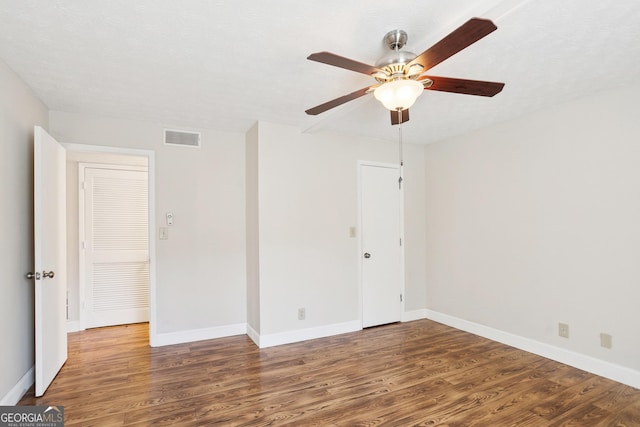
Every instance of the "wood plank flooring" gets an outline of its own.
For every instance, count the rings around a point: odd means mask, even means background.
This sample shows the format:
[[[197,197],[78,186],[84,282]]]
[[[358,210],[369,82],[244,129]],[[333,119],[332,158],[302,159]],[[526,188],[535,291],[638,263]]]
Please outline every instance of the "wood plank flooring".
[[[246,335],[157,348],[148,347],[148,324],[143,324],[87,330],[69,335],[69,359],[43,398],[34,398],[32,389],[21,400],[20,405],[64,405],[66,426],[121,426],[125,425],[236,426],[480,426],[640,426],[640,391],[559,363],[427,320],[421,320],[362,330],[358,332],[259,350]]]

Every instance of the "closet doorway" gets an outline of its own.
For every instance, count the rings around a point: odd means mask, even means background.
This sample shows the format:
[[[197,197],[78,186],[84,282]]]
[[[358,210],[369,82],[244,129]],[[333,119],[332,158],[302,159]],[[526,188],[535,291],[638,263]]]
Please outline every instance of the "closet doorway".
[[[92,302],[85,299],[89,293],[86,273],[91,272],[86,267],[84,248],[88,245],[82,237],[85,217],[84,201],[79,200],[84,196],[82,186],[84,173],[81,173],[81,163],[85,168],[100,169],[131,170],[145,173],[147,182],[146,248],[142,248],[143,244],[138,245],[140,250],[146,249],[146,261],[142,262],[142,274],[146,270],[147,281],[146,290],[138,295],[146,300],[146,308],[142,311],[144,316],[125,319],[126,323],[149,322],[149,339],[151,345],[155,340],[156,331],[155,298],[155,241],[154,237],[155,221],[155,152],[148,150],[67,143],[63,144],[67,150],[66,160],[67,206],[67,332],[75,332],[106,324],[97,322],[89,314]],[[101,225],[102,232],[112,237],[124,231],[123,220],[112,213],[111,217],[118,220],[116,227],[121,229],[116,233],[107,225]],[[113,274],[105,265],[100,265],[99,272],[104,276],[113,279],[115,275],[126,276],[122,269]],[[118,290],[114,288],[105,290],[104,285],[101,290],[112,298],[119,299]],[[141,275],[140,262],[137,267],[128,266],[129,274],[133,272]],[[109,217],[107,208],[114,208],[117,203],[107,202],[103,208]],[[114,243],[105,242],[103,237],[102,249]],[[109,302],[105,301],[98,308],[108,307]],[[144,258],[145,254],[137,253]]]
[[[148,172],[146,167],[95,163],[78,163],[79,198],[79,282],[84,328],[90,328],[144,322],[149,321],[149,265],[148,204]]]

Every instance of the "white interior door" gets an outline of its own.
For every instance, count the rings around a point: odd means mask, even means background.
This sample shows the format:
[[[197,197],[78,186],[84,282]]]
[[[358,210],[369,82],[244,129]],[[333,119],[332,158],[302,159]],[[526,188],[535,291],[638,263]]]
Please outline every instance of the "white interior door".
[[[365,165],[361,163],[360,170],[361,246],[362,296],[362,315],[363,327],[367,327],[401,321],[402,293],[401,201],[401,191],[399,187],[399,168],[392,166]]]
[[[80,220],[81,256],[81,285],[85,290],[83,299],[85,326],[89,328],[149,321],[149,273],[148,228],[148,173],[144,168],[97,165],[89,166],[81,164]]]
[[[67,359],[66,306],[66,191],[66,168],[65,149],[42,128],[34,127],[34,248],[35,270],[33,274],[35,281],[35,396],[42,396]]]

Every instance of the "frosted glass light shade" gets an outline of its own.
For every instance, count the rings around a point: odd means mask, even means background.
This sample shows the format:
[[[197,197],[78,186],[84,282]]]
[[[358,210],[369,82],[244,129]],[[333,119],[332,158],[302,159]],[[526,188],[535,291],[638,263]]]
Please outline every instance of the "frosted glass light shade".
[[[407,109],[413,105],[419,95],[420,96],[424,90],[424,86],[415,80],[407,79],[405,80],[394,80],[383,84],[374,90],[374,96],[388,109],[394,111]]]

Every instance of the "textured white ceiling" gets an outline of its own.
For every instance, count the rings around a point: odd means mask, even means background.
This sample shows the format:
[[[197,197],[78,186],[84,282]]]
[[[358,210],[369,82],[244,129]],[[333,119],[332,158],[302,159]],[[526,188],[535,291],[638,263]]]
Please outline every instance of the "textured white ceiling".
[[[325,50],[372,65],[385,51],[381,38],[392,29],[403,29],[410,35],[406,49],[419,54],[473,16],[492,19],[498,30],[429,71],[433,75],[506,82],[505,90],[493,98],[426,91],[411,109],[411,120],[402,127],[405,142],[428,143],[609,88],[635,83],[640,74],[640,2],[636,0],[599,1],[569,0],[453,0],[355,1],[255,0],[233,1],[207,0],[0,0],[0,56],[34,91],[50,109],[158,122],[175,127],[204,128],[243,132],[258,120],[294,125],[307,132],[331,131],[390,139],[397,139],[397,127],[390,126],[388,113],[370,94],[316,117],[305,115],[304,110],[375,82],[362,74],[305,60],[310,53]]]

